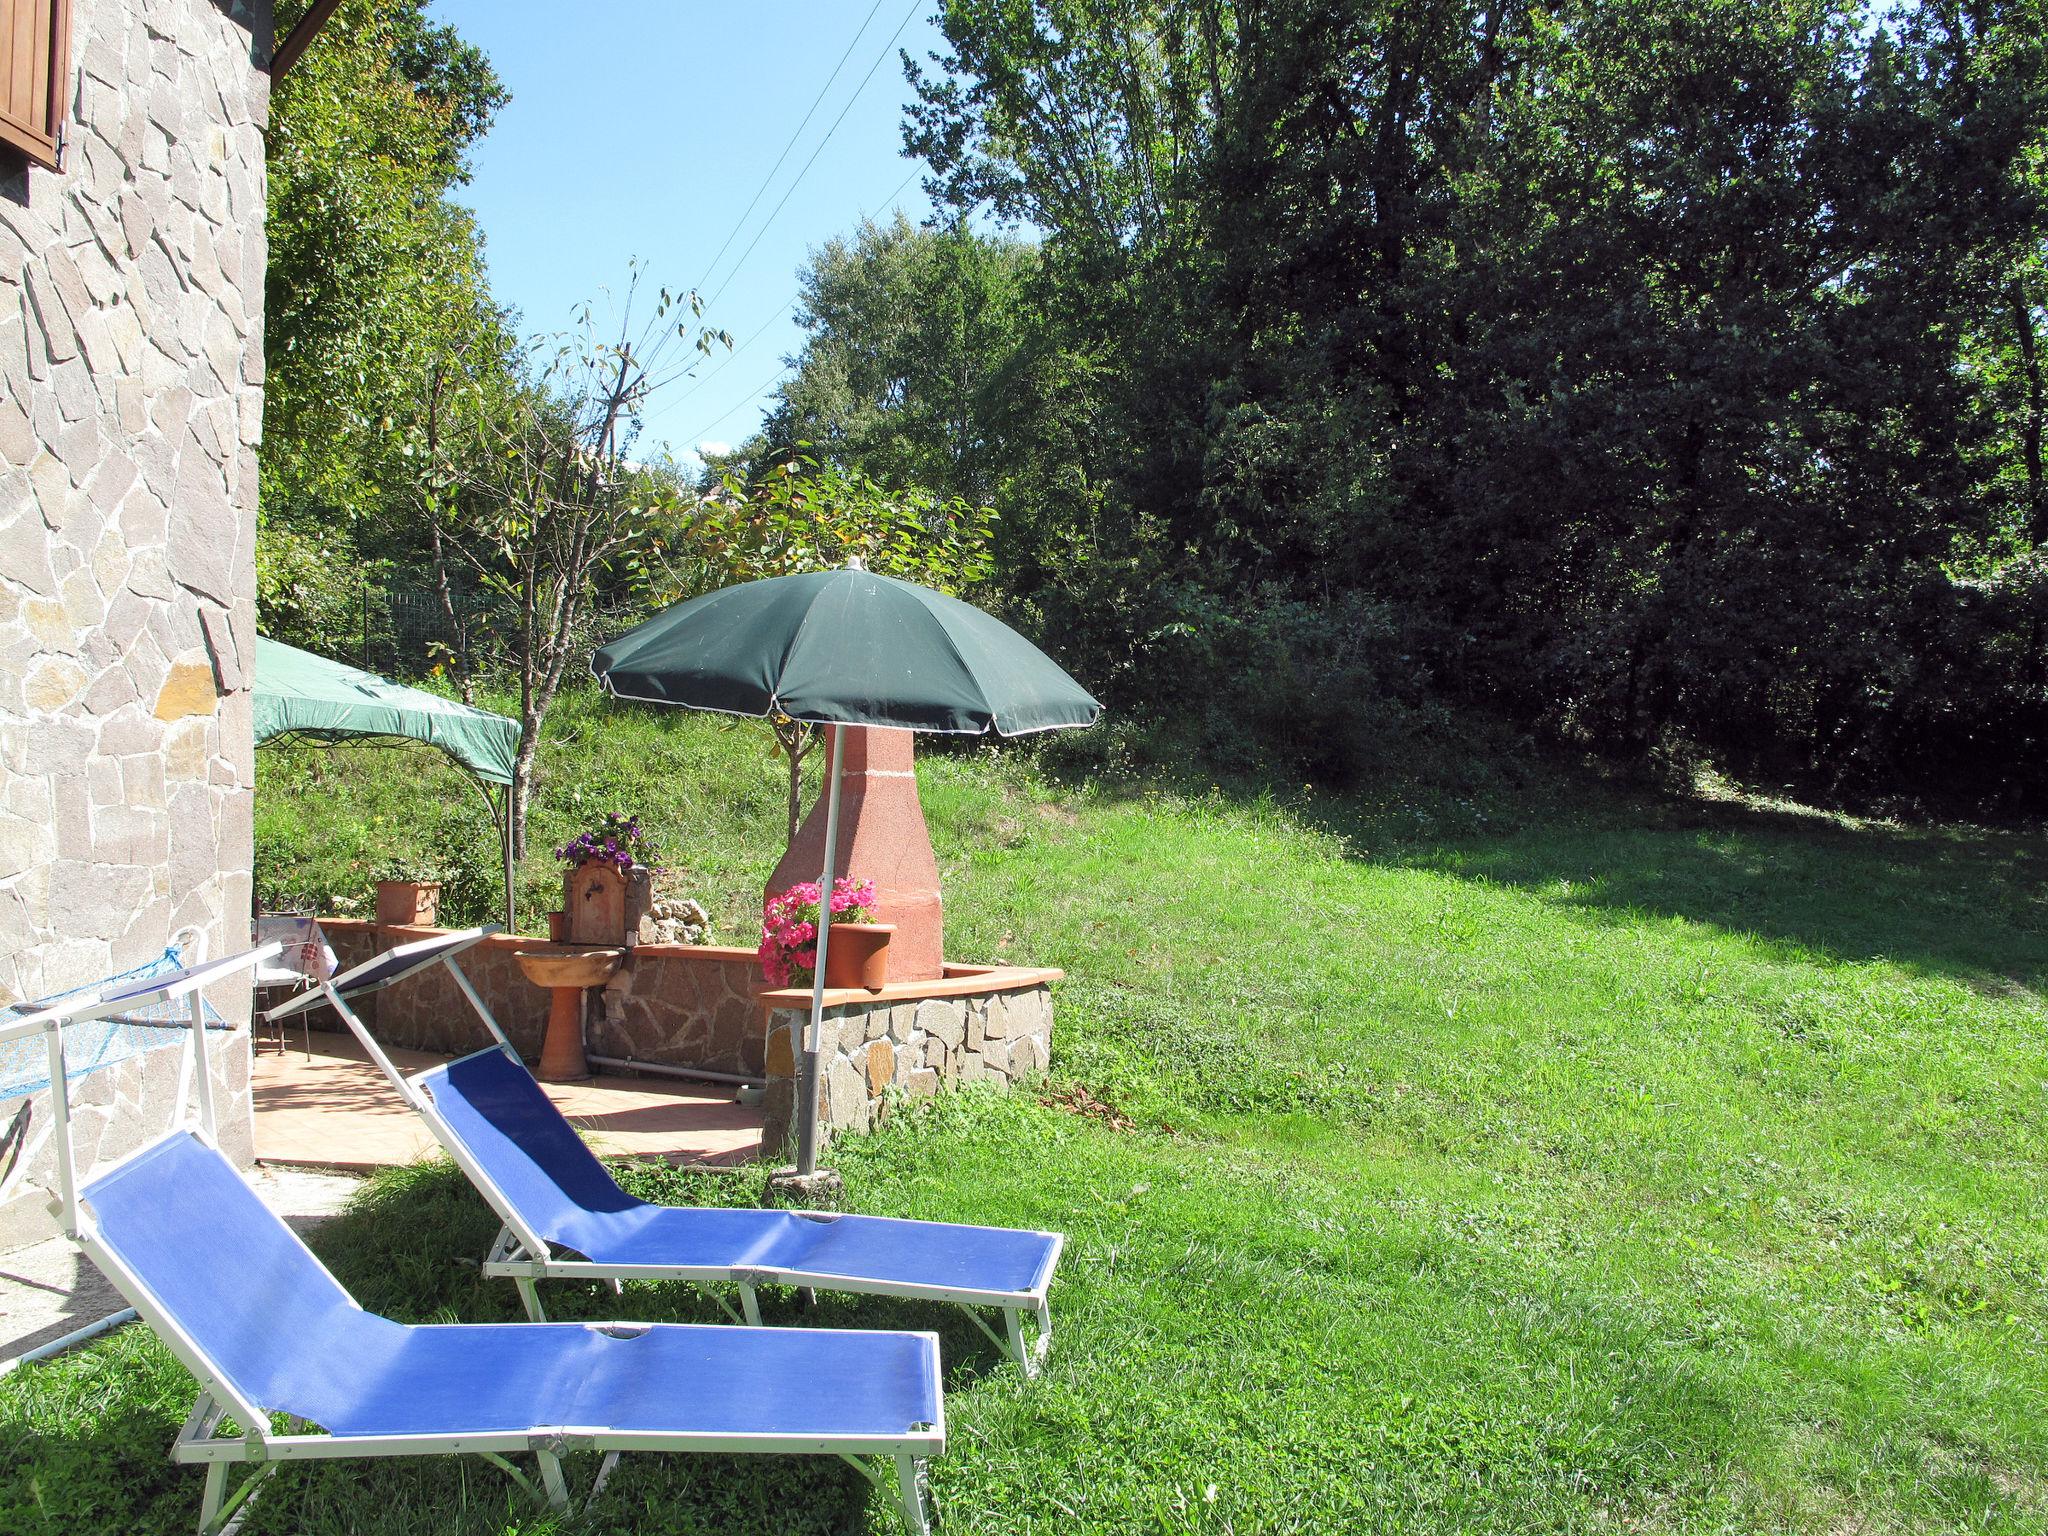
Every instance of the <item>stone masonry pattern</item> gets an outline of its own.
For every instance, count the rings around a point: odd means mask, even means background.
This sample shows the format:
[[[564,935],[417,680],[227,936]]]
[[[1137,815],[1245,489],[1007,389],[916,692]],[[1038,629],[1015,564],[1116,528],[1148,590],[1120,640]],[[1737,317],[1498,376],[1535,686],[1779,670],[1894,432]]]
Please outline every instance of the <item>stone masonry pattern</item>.
[[[586,1042],[593,1054],[751,1076],[763,1071],[764,1018],[752,995],[759,968],[751,954],[642,944],[628,964],[586,1006]],[[487,1032],[446,972],[436,967],[362,1000],[355,1008],[383,1044],[459,1056],[487,1044]],[[514,1046],[530,1064],[539,1057],[550,995],[524,978],[513,957],[516,950],[538,941],[501,936],[488,939],[462,954],[459,963]],[[427,930],[384,931],[360,922],[325,920],[322,926],[343,968],[366,961],[401,935],[414,936]],[[340,1028],[324,1008],[315,1015],[316,1027]]]
[[[255,636],[256,452],[262,414],[265,164],[271,10],[265,0],[74,0],[66,167],[54,174],[0,156],[0,1003],[56,992],[157,958],[178,928],[200,927],[214,956],[248,943],[253,779],[250,688]],[[167,1046],[86,1075],[74,1084],[80,1174],[161,1134],[176,1117],[182,1047]],[[0,1214],[0,1248],[54,1231],[37,1186],[51,1182],[48,1090],[9,1106],[19,1155]],[[241,1028],[214,1037],[219,1140],[238,1162],[250,1159],[249,1033]],[[231,1021],[247,1019],[247,987],[225,985],[211,1001]]]
[[[489,1033],[444,967],[434,966],[382,991],[354,1000],[350,1005],[383,1045],[460,1057],[491,1043]],[[549,994],[525,980],[512,956],[518,941],[488,940],[461,954],[458,963],[516,1049],[530,1062],[538,1057],[545,1030]],[[383,930],[366,923],[328,920],[322,926],[342,970],[361,963],[397,943],[420,937],[433,930]],[[312,1028],[338,1030],[344,1026],[323,1006],[312,1013]]]
[[[990,1081],[1000,1086],[1022,1085],[1043,1077],[1049,1065],[1053,1011],[1050,988],[1043,984],[983,995],[853,1004],[827,1009],[822,1020],[820,1058],[822,1077],[819,1124],[826,1133],[869,1130],[885,1113],[893,1096],[930,1097],[942,1082]],[[809,1014],[804,1010],[778,1009],[769,1014],[763,1148],[772,1151],[786,1146],[794,1123],[795,1075]]]
[[[255,638],[256,451],[262,416],[265,165],[271,8],[260,0],[75,0],[68,161],[59,174],[0,161],[0,1000],[41,995],[153,959],[179,926],[203,926],[216,956],[247,943],[251,890],[252,739],[249,689]],[[246,1018],[246,989],[214,1000],[228,1018]]]
[[[179,1116],[183,1088],[187,1121],[197,1121],[196,1100],[186,1072],[191,1053],[184,1027],[164,1026],[158,1046],[79,1076],[70,1083],[71,1128],[76,1166],[82,1179],[96,1166],[122,1158],[163,1134]],[[8,1104],[10,1133],[19,1118],[19,1140],[9,1158],[18,1158],[6,1181],[7,1197],[0,1200],[0,1253],[49,1236],[57,1229],[47,1206],[47,1193],[57,1187],[51,1096],[47,1087]],[[251,1060],[246,1031],[210,1031],[208,1053],[220,1146],[239,1165],[253,1158]]]
[[[591,1010],[588,1038],[590,1051],[618,1058],[686,1065],[729,1074],[756,1076],[762,1074],[765,1043],[761,1011],[752,993],[759,976],[759,964],[750,954],[740,958],[684,960],[643,946],[601,993],[601,1005]]]

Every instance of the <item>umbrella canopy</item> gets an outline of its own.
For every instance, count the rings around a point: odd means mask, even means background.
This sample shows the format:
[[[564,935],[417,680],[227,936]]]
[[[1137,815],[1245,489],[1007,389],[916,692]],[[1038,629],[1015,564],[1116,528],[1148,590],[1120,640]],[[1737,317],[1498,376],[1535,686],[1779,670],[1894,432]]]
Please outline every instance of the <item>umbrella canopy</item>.
[[[747,582],[679,604],[599,649],[592,670],[617,696],[742,715],[781,715],[818,724],[894,727],[938,733],[1019,735],[1094,723],[1101,705],[1039,649],[1000,621],[965,602],[908,582],[858,569],[840,569]]]
[[[1049,658],[1005,624],[966,603],[917,585],[854,566],[842,569],[767,579],[727,588],[675,606],[595,652],[591,669],[615,696],[743,715],[782,715],[828,727],[832,735],[821,893],[833,889],[841,780],[840,727],[874,726],[944,733],[1017,735],[1094,723],[1102,706]],[[799,1122],[798,1171],[808,1176],[815,1168],[824,979],[833,923],[826,920],[817,935]]]
[[[376,674],[258,636],[253,704],[255,745],[290,736],[330,744],[349,740],[402,738],[438,747],[482,780],[499,785],[511,785],[520,729],[516,721],[381,678]]]

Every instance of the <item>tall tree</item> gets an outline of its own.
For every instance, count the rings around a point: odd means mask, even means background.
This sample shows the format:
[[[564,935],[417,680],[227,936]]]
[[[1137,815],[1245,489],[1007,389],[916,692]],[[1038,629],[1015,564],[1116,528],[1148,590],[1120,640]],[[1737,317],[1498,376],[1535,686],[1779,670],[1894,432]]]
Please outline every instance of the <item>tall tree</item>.
[[[259,575],[265,622],[279,633],[331,634],[339,608],[356,597],[358,523],[404,497],[410,467],[395,461],[392,423],[430,392],[428,379],[445,362],[453,330],[467,329],[463,349],[502,350],[482,268],[480,238],[467,214],[445,199],[467,176],[467,152],[508,97],[484,55],[449,28],[427,20],[425,0],[349,0],[273,96],[268,155],[267,372]],[[304,8],[280,6],[280,27]]]
[[[1983,585],[1976,571],[2037,521],[2038,273],[2048,101],[2041,0],[1868,6],[1849,0],[1563,0],[1542,6],[1330,0],[1180,7],[955,1],[941,13],[950,52],[922,72],[908,137],[956,212],[1028,218],[1043,232],[1040,309],[1071,354],[1115,359],[1073,468],[1103,490],[1106,527],[1156,529],[1121,583],[1083,588],[1103,561],[1046,562],[1052,585],[1116,608],[1114,632],[1074,625],[1110,676],[1148,674],[1149,699],[1210,668],[1270,664],[1271,645],[1202,640],[1272,620],[1268,639],[1303,659],[1340,649],[1358,601],[1391,605],[1397,650],[1444,687],[1631,755],[1689,742],[1764,772],[1814,770],[1822,784],[1937,778],[1967,740],[2035,741],[2048,715],[2005,660],[2028,626],[2017,587]]]
[[[1092,379],[1088,362],[1065,351],[1060,334],[1042,319],[1037,247],[1017,239],[979,234],[960,226],[943,231],[915,228],[899,216],[891,225],[862,224],[851,239],[828,241],[804,269],[797,318],[809,336],[766,428],[763,449],[770,463],[802,450],[850,466],[883,483],[917,486],[997,511],[995,553],[1009,591],[1032,590],[1042,583],[1038,564],[1058,548],[1057,529],[1071,528],[1086,515],[1086,487],[1068,472],[1088,427]]]

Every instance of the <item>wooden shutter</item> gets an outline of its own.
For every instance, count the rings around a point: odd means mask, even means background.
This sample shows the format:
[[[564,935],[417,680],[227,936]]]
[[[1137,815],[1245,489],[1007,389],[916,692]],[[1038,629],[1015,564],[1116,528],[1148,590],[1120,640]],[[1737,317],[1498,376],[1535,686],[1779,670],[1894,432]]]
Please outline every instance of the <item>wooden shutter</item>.
[[[38,164],[55,169],[58,165],[62,128],[68,108],[70,67],[69,0],[0,0],[0,143],[17,148]]]

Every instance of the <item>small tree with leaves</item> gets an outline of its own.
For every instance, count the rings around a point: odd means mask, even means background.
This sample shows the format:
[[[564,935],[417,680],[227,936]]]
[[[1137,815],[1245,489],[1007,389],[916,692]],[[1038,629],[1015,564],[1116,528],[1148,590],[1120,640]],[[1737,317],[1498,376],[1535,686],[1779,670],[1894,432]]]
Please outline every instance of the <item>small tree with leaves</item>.
[[[514,766],[512,813],[515,856],[523,856],[532,775],[541,727],[573,661],[584,652],[596,606],[607,598],[630,602],[647,591],[647,555],[656,534],[682,512],[674,480],[633,462],[631,454],[648,398],[687,372],[698,356],[731,341],[728,333],[703,325],[698,295],[660,289],[644,320],[634,315],[642,278],[635,267],[614,325],[600,333],[591,305],[582,306],[570,331],[529,354],[528,375],[481,415],[485,443],[457,496],[442,496],[435,509],[447,517],[445,545],[467,563],[490,610],[490,627],[519,686],[520,739]]]

